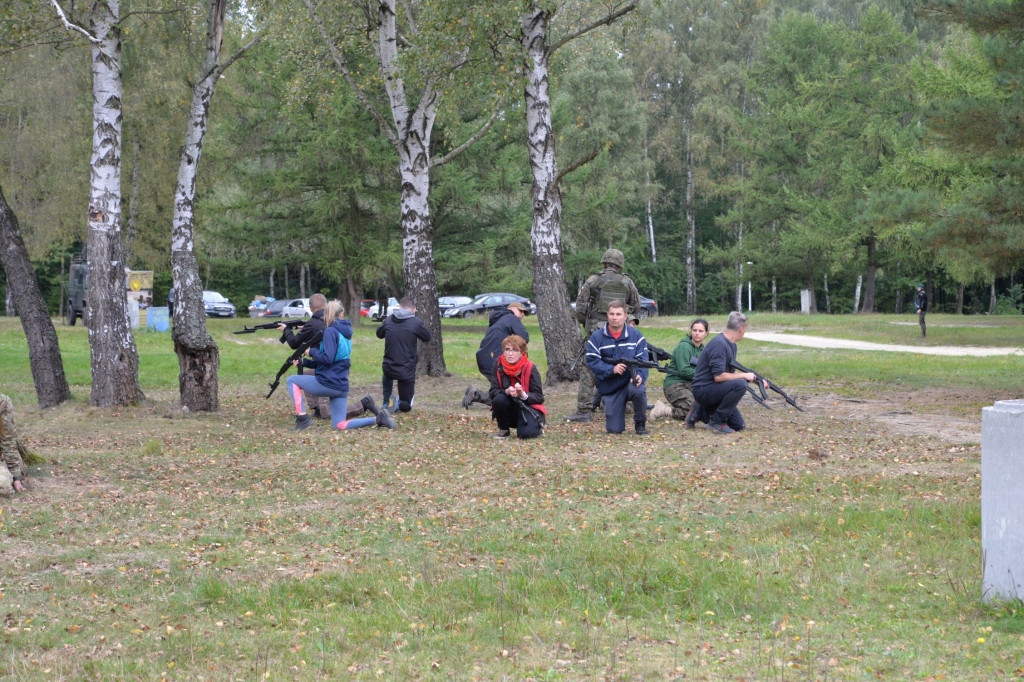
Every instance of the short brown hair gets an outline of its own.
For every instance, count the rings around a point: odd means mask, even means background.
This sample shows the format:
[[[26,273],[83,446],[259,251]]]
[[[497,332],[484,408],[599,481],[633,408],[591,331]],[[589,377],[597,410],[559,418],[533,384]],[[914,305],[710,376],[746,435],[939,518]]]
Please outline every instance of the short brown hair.
[[[507,345],[514,345],[521,353],[525,353],[527,350],[527,342],[523,337],[513,334],[504,338],[501,345],[503,352]]]
[[[309,297],[309,309],[314,312],[326,308],[327,300],[324,294],[320,293],[315,293]]]
[[[622,310],[625,312],[627,311],[627,307],[625,302],[621,299],[613,299],[608,305],[608,311],[612,308],[617,308]]]

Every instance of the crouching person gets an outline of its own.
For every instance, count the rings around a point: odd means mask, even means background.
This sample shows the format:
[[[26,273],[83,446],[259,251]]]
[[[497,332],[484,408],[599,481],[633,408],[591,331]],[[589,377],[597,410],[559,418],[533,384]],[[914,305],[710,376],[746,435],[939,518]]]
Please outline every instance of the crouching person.
[[[527,342],[522,336],[512,334],[502,341],[502,352],[495,362],[489,377],[492,415],[498,426],[497,438],[508,438],[511,429],[515,427],[517,437],[521,439],[535,438],[541,434],[546,417],[540,372],[527,356]]]
[[[319,348],[306,348],[307,358],[303,359],[302,366],[315,368],[314,375],[292,375],[287,380],[288,393],[293,401],[296,413],[296,424],[294,430],[306,429],[312,424],[312,419],[306,411],[303,391],[313,396],[322,396],[330,398],[330,419],[335,429],[345,430],[375,425],[396,429],[396,423],[386,411],[378,409],[375,417],[348,419],[347,414],[352,327],[349,319],[343,319],[344,309],[340,301],[334,300],[326,304],[324,319],[326,327]]]

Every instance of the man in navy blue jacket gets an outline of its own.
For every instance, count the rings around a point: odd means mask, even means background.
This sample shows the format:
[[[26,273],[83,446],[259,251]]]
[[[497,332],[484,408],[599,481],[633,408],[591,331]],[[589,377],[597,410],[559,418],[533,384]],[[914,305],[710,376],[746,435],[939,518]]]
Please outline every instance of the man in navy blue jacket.
[[[627,326],[626,302],[617,299],[610,302],[607,311],[607,323],[596,329],[587,342],[586,351],[586,362],[594,375],[598,392],[604,397],[606,425],[607,432],[616,434],[625,432],[626,400],[633,403],[635,431],[637,435],[646,435],[646,383],[649,371],[645,368],[632,368],[615,360],[624,359],[648,361],[647,341],[636,327]]]
[[[422,321],[415,317],[416,307],[411,298],[403,297],[399,303],[399,307],[392,312],[376,330],[376,336],[385,340],[385,349],[382,365],[383,374],[382,383],[384,408],[392,413],[398,411],[407,412],[411,411],[414,397],[416,370],[418,359],[418,341],[430,342],[431,334]],[[396,380],[398,385],[398,398],[396,403],[390,404]]]

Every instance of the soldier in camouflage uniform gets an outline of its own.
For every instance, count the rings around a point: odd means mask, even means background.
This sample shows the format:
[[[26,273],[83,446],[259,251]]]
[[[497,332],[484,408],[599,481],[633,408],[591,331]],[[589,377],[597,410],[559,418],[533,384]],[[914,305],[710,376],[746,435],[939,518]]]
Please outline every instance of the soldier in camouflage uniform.
[[[579,291],[576,303],[576,315],[578,322],[584,326],[584,338],[588,339],[598,327],[606,322],[608,305],[612,300],[619,299],[626,302],[628,314],[636,314],[640,307],[639,293],[630,277],[622,271],[624,267],[624,254],[616,249],[608,249],[601,258],[602,270],[588,278]],[[595,383],[593,375],[586,363],[577,363],[580,378],[576,413],[565,419],[571,422],[591,422],[593,409],[592,397],[595,391]]]
[[[0,465],[0,495],[9,495],[16,491],[20,492],[25,490],[22,481],[22,460],[18,449],[14,419],[13,404],[9,397],[0,392],[0,450],[3,456],[4,463]]]

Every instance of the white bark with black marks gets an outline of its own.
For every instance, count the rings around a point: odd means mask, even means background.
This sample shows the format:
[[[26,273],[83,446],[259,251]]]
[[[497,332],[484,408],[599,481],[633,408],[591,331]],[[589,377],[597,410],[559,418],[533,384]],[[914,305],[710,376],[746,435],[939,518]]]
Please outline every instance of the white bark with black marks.
[[[121,221],[122,93],[123,85],[121,69],[120,14],[119,0],[100,0],[92,6],[90,31],[95,40],[91,46],[93,85],[93,140],[90,167],[90,189],[88,215],[87,258],[89,277],[85,317],[90,343],[92,379],[91,404],[101,406],[133,404],[145,399],[138,381],[138,354],[129,322],[125,282],[125,268],[121,238]]]

